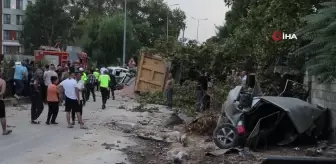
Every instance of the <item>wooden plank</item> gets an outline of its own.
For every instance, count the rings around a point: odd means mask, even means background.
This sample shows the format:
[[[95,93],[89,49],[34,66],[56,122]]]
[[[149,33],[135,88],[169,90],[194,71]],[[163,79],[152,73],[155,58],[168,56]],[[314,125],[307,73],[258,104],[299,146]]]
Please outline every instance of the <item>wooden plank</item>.
[[[135,91],[140,91],[138,87],[139,87],[139,83],[141,75],[142,69],[143,64],[144,56],[142,53],[140,56],[140,60],[138,66],[137,72],[137,76],[135,86]]]

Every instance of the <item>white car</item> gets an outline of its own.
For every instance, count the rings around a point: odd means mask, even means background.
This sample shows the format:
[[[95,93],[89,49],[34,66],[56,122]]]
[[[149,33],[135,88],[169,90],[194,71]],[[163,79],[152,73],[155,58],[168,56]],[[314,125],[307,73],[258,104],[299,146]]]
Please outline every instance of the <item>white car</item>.
[[[128,69],[127,69],[120,67],[108,67],[107,70],[108,68],[109,72],[113,74],[113,76],[114,74],[116,78],[120,78],[124,77],[128,74],[130,74]]]

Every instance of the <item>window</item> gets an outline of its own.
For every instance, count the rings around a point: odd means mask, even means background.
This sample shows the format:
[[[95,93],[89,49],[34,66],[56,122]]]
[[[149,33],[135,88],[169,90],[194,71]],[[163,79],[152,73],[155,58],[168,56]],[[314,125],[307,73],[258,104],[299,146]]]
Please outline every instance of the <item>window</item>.
[[[9,50],[8,46],[3,46],[3,51],[4,55],[9,54]]]
[[[11,24],[11,15],[9,14],[4,14],[4,24]]]
[[[10,35],[10,31],[8,30],[4,30],[4,34],[3,32],[4,35],[3,38],[4,36],[3,40],[11,40]]]
[[[20,47],[18,46],[3,46],[3,50],[5,55],[7,54],[12,55],[19,55],[20,53]]]
[[[23,16],[21,15],[16,15],[16,25],[22,25],[23,21]]]
[[[20,31],[16,31],[16,40],[19,40],[22,36],[22,32]]]
[[[22,10],[23,8],[23,0],[16,0],[16,9],[18,9]]]
[[[4,0],[4,8],[11,8],[11,0]]]

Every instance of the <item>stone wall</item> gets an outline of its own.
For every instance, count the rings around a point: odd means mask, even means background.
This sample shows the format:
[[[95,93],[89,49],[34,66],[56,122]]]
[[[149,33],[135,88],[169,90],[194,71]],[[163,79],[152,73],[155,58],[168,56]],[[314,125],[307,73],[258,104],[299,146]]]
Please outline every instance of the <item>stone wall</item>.
[[[331,141],[336,142],[336,93],[336,81],[329,84],[323,84],[319,82],[318,78],[314,76],[309,76],[307,72],[305,78],[305,83],[308,84],[311,82],[311,86],[310,101],[311,103],[316,105],[320,105],[329,109],[330,109],[331,113],[332,121],[332,127],[334,131],[332,136]]]

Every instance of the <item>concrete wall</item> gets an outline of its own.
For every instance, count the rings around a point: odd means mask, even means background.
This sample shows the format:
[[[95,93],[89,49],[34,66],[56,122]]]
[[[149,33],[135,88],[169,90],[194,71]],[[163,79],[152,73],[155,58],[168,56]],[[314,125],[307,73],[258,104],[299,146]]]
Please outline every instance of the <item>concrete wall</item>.
[[[311,93],[310,99],[312,104],[321,105],[329,109],[330,109],[331,113],[332,121],[332,127],[334,131],[331,139],[335,144],[336,142],[336,81],[333,82],[329,84],[324,84],[320,83],[317,77],[313,76],[309,76],[307,72],[306,71],[305,82],[307,84],[308,84],[310,80],[311,84]]]

